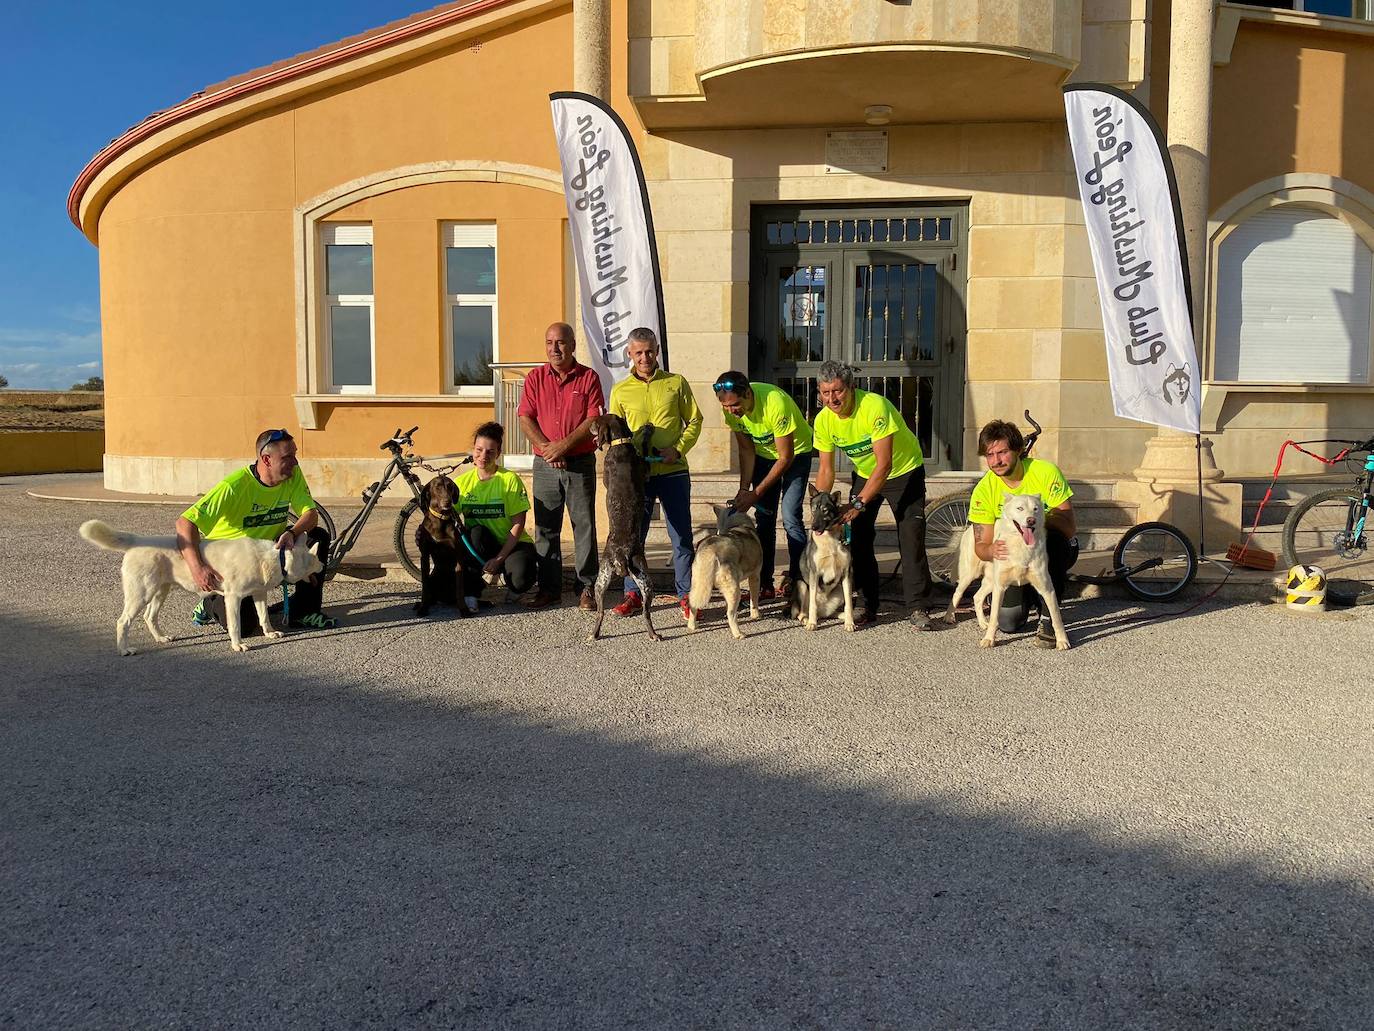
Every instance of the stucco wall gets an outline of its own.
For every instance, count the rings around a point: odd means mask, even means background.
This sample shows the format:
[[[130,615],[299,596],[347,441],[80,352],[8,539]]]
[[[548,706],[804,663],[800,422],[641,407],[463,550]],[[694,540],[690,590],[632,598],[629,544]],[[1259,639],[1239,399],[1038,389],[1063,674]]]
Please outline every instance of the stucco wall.
[[[297,430],[298,268],[294,228],[301,208],[329,191],[397,168],[466,159],[558,173],[546,95],[571,81],[571,14],[565,9],[469,39],[449,49],[316,94],[195,141],[141,171],[115,193],[99,218],[102,310],[108,396],[107,449],[128,474],[112,485],[137,490],[153,475],[148,465],[167,459],[205,459],[203,473],[184,463],[175,489],[195,490],[212,482],[217,460],[238,460],[261,427],[282,425]],[[370,456],[399,423],[422,425],[425,448],[449,450],[465,446],[473,426],[492,416],[491,400],[441,398],[444,360],[440,224],[446,220],[497,221],[500,359],[542,360],[542,332],[549,321],[565,317],[561,194],[507,182],[438,182],[374,196],[328,215],[329,220],[364,219],[374,222],[376,391],[380,394],[434,395],[433,401],[406,405],[321,404],[319,426],[299,436],[304,457]]]

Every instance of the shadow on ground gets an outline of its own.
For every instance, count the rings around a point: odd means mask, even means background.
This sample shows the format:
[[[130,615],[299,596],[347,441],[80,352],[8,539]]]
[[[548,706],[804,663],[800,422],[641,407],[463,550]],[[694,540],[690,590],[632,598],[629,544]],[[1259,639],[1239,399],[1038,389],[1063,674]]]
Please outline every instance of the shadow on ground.
[[[3,705],[3,969],[0,1022],[18,1027],[274,1025],[406,1027],[1355,1027],[1370,1021],[1374,900],[1345,882],[1298,882],[1246,864],[1206,865],[1167,845],[1122,847],[1090,832],[1046,831],[1024,813],[976,814],[960,799],[900,799],[595,732],[490,706],[448,705],[412,683],[409,696],[351,682],[318,683],[212,646],[114,661],[107,633],[76,633],[3,616],[0,641],[37,640],[70,659],[59,674],[41,674],[11,651]],[[469,659],[453,676],[476,675]]]

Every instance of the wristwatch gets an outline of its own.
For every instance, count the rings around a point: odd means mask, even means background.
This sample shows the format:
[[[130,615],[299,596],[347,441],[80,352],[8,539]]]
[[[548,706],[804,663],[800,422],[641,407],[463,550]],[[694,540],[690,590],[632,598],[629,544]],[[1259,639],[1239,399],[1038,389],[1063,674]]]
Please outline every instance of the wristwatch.
[[[866,505],[859,494],[854,494],[850,497],[849,502],[852,508],[861,513],[866,510]]]

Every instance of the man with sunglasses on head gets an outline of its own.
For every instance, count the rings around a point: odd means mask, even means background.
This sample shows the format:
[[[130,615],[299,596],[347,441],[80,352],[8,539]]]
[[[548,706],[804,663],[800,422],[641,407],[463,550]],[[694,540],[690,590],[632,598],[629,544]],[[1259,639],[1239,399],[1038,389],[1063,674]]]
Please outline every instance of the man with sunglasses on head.
[[[298,463],[296,445],[290,433],[283,429],[266,430],[257,437],[255,462],[230,474],[181,515],[176,522],[177,545],[199,590],[208,592],[220,589],[221,576],[203,557],[200,541],[247,537],[275,541],[277,549],[287,549],[302,535],[318,546],[320,560],[327,563],[331,538],[319,524],[315,504]],[[331,629],[338,623],[322,611],[322,574],[296,583],[289,605],[291,627],[310,629]],[[211,612],[204,601],[197,605],[192,618],[197,626],[223,621],[223,597],[216,595],[211,601],[219,611]],[[242,628],[244,636],[259,628],[256,610],[251,598],[243,599]],[[293,512],[298,519],[288,527],[288,516]],[[280,602],[269,611],[281,610]]]
[[[836,476],[834,449],[844,450],[855,467],[849,503],[842,508],[840,522],[850,524],[855,587],[862,596],[863,608],[855,620],[858,627],[876,622],[881,584],[875,550],[877,512],[885,501],[896,516],[904,600],[909,622],[916,630],[931,630],[933,625],[925,609],[929,599],[930,577],[925,547],[925,461],[918,441],[895,406],[883,395],[856,388],[854,367],[828,360],[817,371],[818,391],[822,407],[814,421],[814,444],[820,455],[816,486],[819,491],[830,491]]]
[[[790,596],[793,583],[800,577],[800,563],[806,547],[806,532],[802,506],[813,463],[812,430],[792,396],[777,386],[751,382],[743,372],[733,370],[722,373],[712,387],[723,410],[724,423],[734,432],[740,455],[740,488],[733,501],[735,510],[746,514],[752,507],[763,552],[759,601]],[[775,562],[777,517],[780,509],[788,546],[789,566],[781,585],[775,591],[773,577]]]

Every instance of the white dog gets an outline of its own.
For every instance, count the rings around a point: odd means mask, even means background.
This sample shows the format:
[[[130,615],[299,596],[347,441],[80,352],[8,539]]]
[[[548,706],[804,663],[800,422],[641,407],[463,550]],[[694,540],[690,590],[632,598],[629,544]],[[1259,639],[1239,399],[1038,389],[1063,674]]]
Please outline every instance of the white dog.
[[[980,647],[994,647],[998,625],[998,618],[1004,591],[1007,586],[1029,583],[1039,594],[1050,616],[1055,635],[1057,650],[1068,650],[1070,646],[1049,572],[1045,539],[1043,502],[1037,495],[1014,495],[1007,498],[993,528],[993,542],[1005,541],[1008,552],[1007,559],[988,562],[979,559],[974,549],[974,527],[965,528],[960,544],[958,584],[944,618],[947,623],[955,623],[955,608],[973,580],[981,576],[982,582],[973,600],[973,607],[980,626],[987,628]],[[992,594],[992,606],[990,619],[983,615],[983,600]]]
[[[294,582],[323,571],[323,565],[316,550],[301,536],[292,548],[279,553],[273,541],[245,538],[205,541],[200,544],[206,561],[219,573],[222,583],[218,593],[224,595],[227,628],[233,650],[243,652],[250,647],[241,640],[240,606],[244,597],[252,597],[266,638],[281,638],[283,633],[272,629],[267,610],[268,593],[287,582]],[[125,605],[116,623],[116,644],[120,655],[135,655],[135,650],[127,644],[127,630],[140,611],[154,640],[161,644],[172,640],[158,629],[157,616],[174,583],[193,593],[200,594],[173,537],[142,537],[114,530],[99,520],[91,520],[79,527],[81,536],[101,548],[126,552],[121,568]]]

